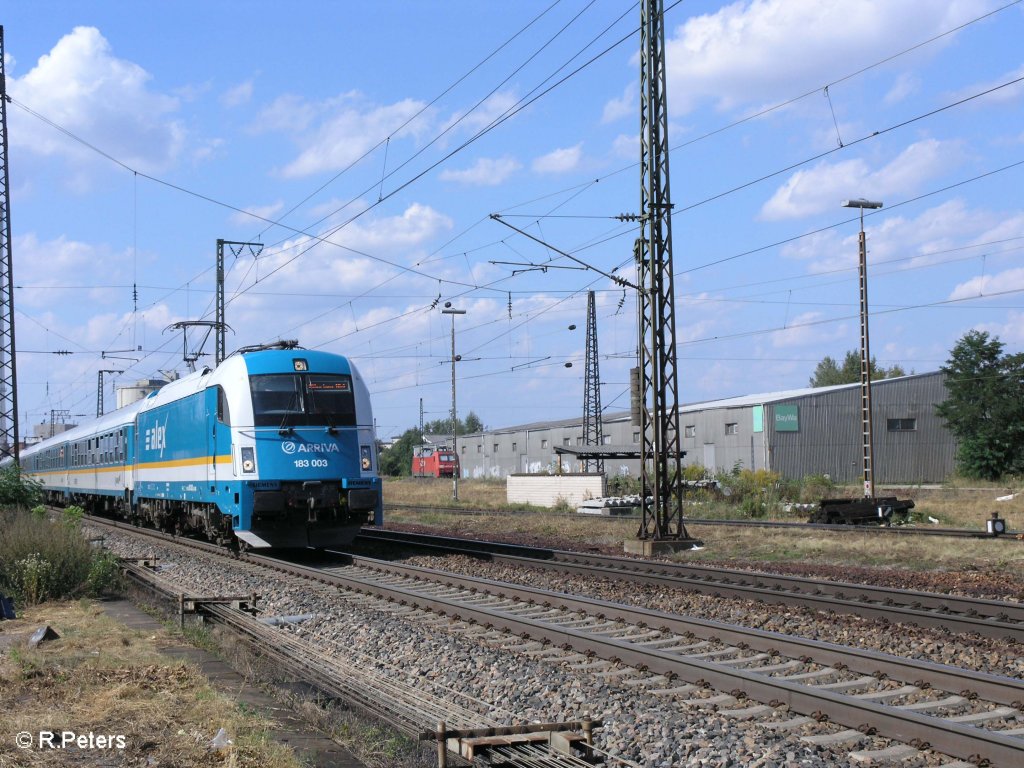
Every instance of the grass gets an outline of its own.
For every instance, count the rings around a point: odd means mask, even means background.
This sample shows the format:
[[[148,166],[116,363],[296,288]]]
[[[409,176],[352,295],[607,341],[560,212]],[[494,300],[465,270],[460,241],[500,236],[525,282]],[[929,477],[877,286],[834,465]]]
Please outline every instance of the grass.
[[[400,478],[385,478],[384,483],[385,504],[406,504],[424,506],[454,506],[452,498],[453,484],[451,478],[425,478],[404,477]],[[459,480],[459,506],[468,508],[495,509],[508,507],[505,480]],[[526,504],[516,508],[526,508]]]
[[[1024,573],[1024,545],[1012,539],[960,539],[881,535],[853,530],[839,532],[793,531],[768,528],[730,528],[687,524],[690,534],[705,541],[706,548],[679,556],[687,561],[741,564],[802,563],[949,571],[982,570],[1006,574]],[[600,547],[621,550],[623,541],[636,535],[637,520],[607,521],[557,514],[472,516],[432,512],[427,514],[388,511],[386,522],[422,525],[456,535],[499,539],[505,535],[528,540],[548,539],[566,547]],[[975,491],[941,489],[900,491],[899,498],[914,498],[918,504],[912,512],[914,525],[931,527],[927,516],[937,518],[941,526],[982,530],[994,510],[1009,521],[1009,528],[1024,531],[1024,494],[1008,502],[995,502],[995,497],[1006,494],[1006,487]],[[431,501],[408,501],[409,482],[385,480],[385,504],[399,503],[444,504],[439,484],[431,480],[414,490],[417,496]],[[737,507],[724,502],[713,502],[686,508],[687,518],[740,519]],[[460,497],[469,505],[471,499],[495,498],[498,481],[460,481]],[[806,512],[785,515],[775,512],[764,519],[805,520]]]
[[[82,600],[75,602],[51,602],[26,609],[20,619],[2,624],[4,636],[49,623],[62,638],[41,644],[38,649],[12,647],[0,656],[0,711],[5,712],[5,732],[0,740],[0,764],[51,766],[78,764],[87,756],[105,764],[197,766],[221,765],[241,767],[296,768],[300,765],[289,748],[269,739],[271,723],[213,690],[193,665],[167,660],[157,649],[174,641],[164,629],[153,633],[138,632],[106,617],[95,602]],[[22,731],[38,734],[39,730],[118,735],[126,737],[124,751],[18,750],[12,736]],[[218,753],[208,747],[220,726],[226,730],[234,744]]]
[[[91,546],[81,535],[78,519],[73,515],[65,515],[54,521],[34,512],[7,509],[0,511],[0,528],[3,532],[0,542],[0,592],[14,596],[19,605],[34,605],[50,599],[63,599],[86,595],[98,595],[115,583],[118,572],[116,558]]]

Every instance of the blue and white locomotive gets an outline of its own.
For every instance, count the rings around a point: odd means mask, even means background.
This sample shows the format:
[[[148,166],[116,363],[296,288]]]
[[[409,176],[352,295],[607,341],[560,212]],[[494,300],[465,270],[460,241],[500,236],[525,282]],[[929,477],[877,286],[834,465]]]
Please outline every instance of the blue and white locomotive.
[[[112,514],[130,521],[180,533],[199,534],[224,544],[236,539],[242,547],[332,547],[349,543],[364,523],[382,523],[382,498],[369,393],[355,366],[345,356],[288,347],[236,353],[214,369],[205,369],[168,384],[145,399],[23,450],[21,457],[22,472],[41,483],[50,502],[79,505],[92,512]]]

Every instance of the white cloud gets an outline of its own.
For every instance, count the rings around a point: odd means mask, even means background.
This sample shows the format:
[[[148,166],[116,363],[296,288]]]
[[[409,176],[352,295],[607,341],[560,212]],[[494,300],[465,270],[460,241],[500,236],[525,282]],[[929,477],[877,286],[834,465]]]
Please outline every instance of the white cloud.
[[[239,106],[250,101],[254,90],[254,82],[251,78],[230,88],[223,93],[220,98],[222,105],[231,108]]]
[[[918,77],[913,74],[905,71],[898,76],[890,89],[883,98],[884,103],[891,105],[902,101],[917,91],[920,86],[920,81]]]
[[[925,39],[989,10],[992,4],[984,0],[955,0],[939,3],[928,0],[796,0],[740,0],[711,13],[692,17],[669,34],[666,44],[666,62],[670,93],[669,106],[676,113],[689,111],[704,101],[713,101],[720,110],[744,104],[772,102],[804,90],[814,88],[858,66],[869,64],[904,46],[907,39]],[[952,38],[944,38],[930,48],[932,52],[949,43]]]
[[[278,200],[277,202],[262,206],[250,206],[245,208],[245,213],[239,212],[233,213],[230,217],[231,223],[241,226],[251,225],[260,223],[260,219],[268,219],[272,220],[284,207],[284,201]]]
[[[115,57],[107,40],[95,27],[77,27],[64,37],[24,77],[12,80],[9,87],[12,95],[73,133],[109,152],[125,163],[143,170],[154,171],[170,166],[182,150],[186,134],[182,124],[172,117],[180,105],[176,98],[150,90],[150,75],[138,65]],[[20,124],[11,133],[12,142],[41,156],[59,155],[77,162],[92,156],[91,152],[62,134],[39,125],[15,109],[10,122]]]
[[[610,123],[625,117],[634,116],[638,110],[639,99],[637,93],[637,89],[635,85],[631,84],[620,97],[610,100],[605,104],[601,120],[602,123]]]
[[[640,139],[638,134],[628,135],[624,134],[620,134],[613,140],[612,149],[616,156],[633,160],[638,160],[640,156]]]
[[[785,348],[805,346],[849,338],[849,329],[847,324],[840,322],[836,323],[828,322],[827,318],[821,313],[812,311],[797,315],[788,322],[786,329],[771,333],[771,345],[776,348]]]
[[[340,170],[359,158],[389,136],[395,138],[415,135],[425,128],[424,118],[405,125],[426,106],[420,101],[406,99],[387,105],[370,104],[356,91],[318,102],[312,102],[293,95],[281,96],[261,112],[254,127],[258,130],[273,130],[291,133],[300,150],[298,156],[280,171],[285,178],[297,178],[319,173]]]
[[[997,87],[1014,80],[1018,80],[1024,76],[1024,65],[1021,66],[989,81],[973,84],[954,93],[951,98],[956,101]],[[1024,82],[1016,82],[1016,83],[975,99],[971,103],[976,106],[989,106],[993,104],[1007,104],[1024,98]]]
[[[964,152],[958,143],[927,139],[910,145],[901,154],[879,170],[872,171],[864,160],[859,158],[836,163],[820,162],[811,168],[795,172],[763,206],[760,215],[764,220],[776,220],[809,216],[838,206],[842,200],[857,197],[881,199],[914,191],[926,180],[942,173],[959,163]]]
[[[575,169],[580,163],[582,156],[582,142],[571,147],[557,149],[535,159],[532,163],[532,170],[537,173],[564,173]]]
[[[512,157],[507,156],[500,158],[480,158],[471,167],[459,170],[447,169],[440,173],[439,178],[444,181],[448,181],[471,185],[494,186],[503,182],[510,176],[521,168],[521,164]]]
[[[974,329],[987,332],[993,336],[997,336],[1001,341],[1012,349],[1024,347],[1024,312],[1012,311],[1007,314],[1005,323],[993,322],[977,324]]]
[[[965,245],[988,243],[1024,235],[1024,213],[1013,216],[981,209],[971,209],[962,200],[954,199],[924,211],[917,217],[886,216],[884,210],[865,223],[868,234],[869,263],[875,263],[902,260],[885,269],[911,269],[945,260],[957,255],[942,252]],[[835,230],[818,233],[786,245],[782,250],[783,257],[808,261],[808,272],[819,273],[839,269],[856,267],[858,248],[858,226],[852,222],[842,235]],[[1014,243],[1003,246],[992,246],[977,252],[997,253],[1000,248],[1012,248]]]
[[[440,233],[452,229],[452,220],[430,207],[415,202],[399,215],[379,218],[365,217],[352,222],[332,234],[326,234],[333,226],[329,221],[322,234],[328,242],[318,242],[308,236],[300,236],[285,242],[278,248],[265,251],[254,265],[247,253],[239,257],[233,271],[237,275],[246,275],[248,280],[262,279],[273,271],[275,291],[309,292],[309,286],[345,286],[345,292],[352,293],[374,286],[393,272],[393,268],[376,259],[362,256],[360,252],[394,262],[411,263],[416,261],[418,248]],[[243,297],[245,305],[260,311],[265,311],[276,303],[272,297],[268,302],[264,297],[247,294]]]
[[[953,300],[984,296],[989,294],[1024,289],[1024,268],[1015,268],[991,275],[978,275],[965,282],[958,284],[949,295],[949,299]]]
[[[126,252],[114,252],[108,247],[69,239],[63,235],[51,240],[40,240],[34,232],[14,238],[13,250],[16,258],[16,276],[19,286],[18,301],[21,308],[32,307],[63,306],[77,296],[97,305],[107,304],[127,297],[127,290],[108,287],[85,289],[80,287],[101,283],[107,286],[121,283],[126,285],[132,281],[127,278],[132,257]],[[55,289],[51,286],[77,286],[74,292]],[[97,277],[97,267],[103,265],[102,277]]]
[[[471,112],[456,112],[445,124],[442,129],[446,130],[452,127],[457,123],[463,129],[475,132],[487,127],[513,109],[519,99],[515,91],[499,91],[489,97],[481,104],[473,108]]]

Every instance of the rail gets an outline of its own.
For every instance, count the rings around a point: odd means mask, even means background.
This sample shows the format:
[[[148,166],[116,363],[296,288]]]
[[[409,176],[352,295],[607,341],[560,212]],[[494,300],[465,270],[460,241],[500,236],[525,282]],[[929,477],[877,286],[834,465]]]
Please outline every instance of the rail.
[[[817,643],[812,671],[775,675],[804,660],[774,663],[778,647],[751,654],[753,640],[761,644],[794,641],[784,635],[717,626],[714,631],[739,633],[734,637],[744,636],[728,652],[741,651],[738,659],[710,661],[723,654],[696,651],[682,623],[684,618],[501,583],[357,557],[351,566],[326,569],[288,562],[261,555],[248,555],[245,561],[285,574],[311,579],[406,606],[429,610],[448,617],[604,659],[671,680],[682,680],[697,689],[708,685],[731,694],[726,696],[787,705],[794,711],[924,748],[930,747],[950,755],[1000,766],[1016,766],[1024,759],[1024,738],[967,724],[1012,717],[1024,718],[1019,709],[1024,697],[1024,682],[878,654],[863,655],[851,670],[873,664],[885,664],[890,671],[824,683],[847,666],[849,657],[838,656],[854,650]],[[971,697],[955,693],[970,691],[995,705],[962,718],[933,715],[925,711],[940,711],[952,700],[966,701]],[[930,688],[937,693],[952,689],[954,695],[901,708],[881,702]],[[888,677],[916,682],[899,687],[855,693],[858,688]],[[746,664],[760,664],[767,656],[770,663],[760,669]],[[629,640],[630,632],[641,639]]]
[[[602,555],[416,533],[363,528],[356,541],[396,543],[446,553],[460,553],[506,563],[637,583],[672,587],[709,594],[757,600],[774,604],[800,606],[968,632],[1024,643],[1024,604],[824,580],[751,571]]]

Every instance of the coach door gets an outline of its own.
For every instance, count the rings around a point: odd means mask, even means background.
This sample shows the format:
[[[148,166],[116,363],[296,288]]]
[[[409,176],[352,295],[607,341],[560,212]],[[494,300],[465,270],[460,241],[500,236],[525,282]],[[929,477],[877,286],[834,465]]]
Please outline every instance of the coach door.
[[[217,417],[217,394],[219,387],[208,387],[205,391],[205,395],[207,435],[205,458],[207,483],[214,491],[217,482],[216,471],[217,436],[218,422]]]

